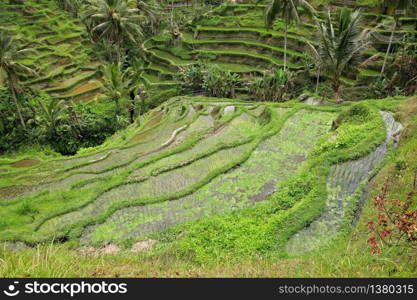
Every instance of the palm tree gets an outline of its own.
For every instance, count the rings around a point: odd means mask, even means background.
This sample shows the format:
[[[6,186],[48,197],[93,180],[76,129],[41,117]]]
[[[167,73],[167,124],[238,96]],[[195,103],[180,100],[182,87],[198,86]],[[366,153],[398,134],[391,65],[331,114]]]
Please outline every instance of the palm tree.
[[[93,36],[96,36],[96,40],[105,39],[112,44],[118,49],[117,62],[120,62],[121,42],[126,39],[136,43],[138,42],[138,37],[143,37],[143,32],[140,23],[139,9],[136,6],[137,3],[133,0],[87,0],[87,10],[83,18],[87,22],[87,26]]]
[[[394,34],[398,25],[399,21],[399,14],[397,14],[397,10],[407,10],[414,6],[414,7],[417,6],[417,0],[384,0],[383,2],[383,6],[387,7],[389,12],[390,11],[393,13],[394,21],[387,49],[384,60],[383,65],[381,69],[380,77],[382,77],[384,73],[388,57],[391,50]]]
[[[137,8],[139,11],[140,16],[142,24],[143,23],[147,22],[146,21],[150,23],[152,28],[154,28],[158,22],[158,19],[156,11],[160,8],[156,6],[153,6],[143,1],[139,0],[137,0]]]
[[[104,67],[104,76],[105,80],[104,85],[104,90],[107,97],[115,101],[118,113],[122,112],[121,111],[121,102],[128,99],[129,95],[129,89],[131,81],[129,69],[122,73],[122,63],[116,64],[109,64]]]
[[[265,27],[269,29],[272,25],[275,19],[279,16],[283,19],[285,25],[284,36],[284,71],[286,71],[287,59],[287,40],[288,28],[292,23],[299,24],[301,21],[299,13],[297,8],[303,8],[305,12],[311,16],[315,11],[313,7],[305,0],[275,0],[266,8],[265,17]]]
[[[362,16],[359,10],[353,12],[349,9],[344,8],[340,11],[336,29],[332,23],[331,16],[329,11],[325,21],[318,24],[319,35],[320,41],[317,49],[310,44],[316,59],[318,68],[326,73],[331,79],[336,101],[341,102],[340,92],[341,80],[342,75],[351,70],[359,63],[360,57],[363,52],[370,44],[369,36],[370,31],[362,28]]]
[[[29,54],[35,51],[27,48],[19,49],[17,43],[19,39],[15,36],[9,35],[4,32],[0,32],[0,82],[5,80],[11,93],[18,117],[23,128],[26,129],[26,127],[21,111],[20,105],[17,99],[17,95],[23,90],[19,83],[19,75],[28,74],[35,74],[35,71],[19,62],[19,60],[24,58]]]
[[[45,120],[45,121],[50,132],[54,132],[59,122],[65,117],[64,114],[67,110],[67,108],[65,105],[65,100],[61,100],[59,101],[53,100],[47,105],[41,100],[37,99],[43,113]]]

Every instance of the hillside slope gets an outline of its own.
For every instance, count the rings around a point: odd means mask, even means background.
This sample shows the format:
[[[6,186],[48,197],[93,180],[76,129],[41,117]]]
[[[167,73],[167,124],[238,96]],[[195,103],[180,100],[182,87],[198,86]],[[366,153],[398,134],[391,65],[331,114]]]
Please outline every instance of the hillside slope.
[[[215,275],[254,276],[388,276],[386,257],[393,260],[391,251],[379,258],[364,250],[368,233],[366,223],[376,212],[366,200],[363,215],[353,233],[350,225],[368,181],[379,169],[385,152],[391,153],[385,159],[385,166],[370,186],[369,197],[379,192],[380,185],[390,177],[398,159],[408,162],[402,177],[395,176],[398,187],[391,192],[395,196],[412,185],[413,150],[415,122],[412,111],[413,101],[385,100],[372,100],[360,105],[340,107],[325,106],[317,107],[294,102],[285,104],[241,103],[228,99],[192,98],[175,98],[165,105],[150,112],[143,127],[127,129],[122,140],[116,138],[100,151],[64,160],[42,161],[34,156],[31,160],[2,162],[2,229],[2,240],[31,242],[71,239],[71,243],[56,247],[47,255],[62,276],[93,276],[121,274],[127,276],[173,276],[173,268],[179,271],[178,276],[211,276]],[[128,251],[139,242],[153,246],[153,250],[143,253],[140,267],[124,253],[117,261],[104,257],[100,268],[91,253]],[[79,260],[86,262],[82,269],[59,269],[80,255],[67,250],[68,245],[92,245],[96,250],[82,250]],[[392,156],[393,138],[401,127],[392,117],[390,111],[396,111],[406,128],[396,156]],[[14,254],[3,250],[2,256],[7,263],[2,265],[6,274],[22,274],[17,264],[12,266]],[[405,256],[397,256],[397,276],[406,276],[412,266],[401,265]],[[343,111],[347,121],[335,131],[330,131],[331,123]],[[32,249],[22,251],[18,256],[29,263]],[[356,119],[368,115],[370,120],[359,125]],[[170,258],[165,266],[158,258],[173,256],[181,260]],[[189,263],[196,262],[209,263],[203,268]],[[242,262],[237,269],[232,262],[237,259]],[[293,133],[304,132],[308,126],[309,136]],[[117,251],[107,250],[109,241]],[[150,268],[155,264],[159,265],[160,271]],[[259,254],[262,260],[254,259]]]
[[[238,216],[237,222],[255,222],[259,218],[267,218],[268,227],[234,226],[228,231],[241,230],[265,230],[266,240],[258,239],[261,245],[247,244],[248,249],[238,250],[268,252],[278,247],[282,254],[306,247],[305,243],[297,243],[297,236],[290,240],[289,249],[284,247],[288,238],[320,215],[324,208],[322,218],[337,225],[324,241],[312,231],[308,235],[321,245],[326,244],[328,238],[342,231],[358,200],[355,196],[384,157],[387,145],[400,128],[389,112],[382,111],[380,106],[391,108],[399,100],[371,101],[350,107],[314,106],[294,102],[281,104],[238,102],[228,99],[178,97],[150,112],[145,123],[139,128],[132,127],[114,146],[110,143],[98,151],[68,159],[43,160],[33,157],[15,161],[3,161],[1,165],[1,240],[37,242],[55,239],[80,239],[82,243],[105,244],[109,242],[123,244],[145,239],[160,233],[170,235],[169,242],[175,242],[178,231],[188,231],[191,238],[203,227],[218,221]],[[341,111],[348,115],[346,122],[335,131],[330,131],[332,122]],[[222,244],[201,245],[201,251],[211,251]],[[236,252],[232,242],[224,255]],[[309,229],[320,233],[320,225]],[[278,213],[271,215],[268,210],[274,208]],[[245,238],[250,239],[251,235],[247,231]],[[203,217],[202,222],[192,221]],[[173,232],[163,232],[172,227]],[[340,190],[334,196],[332,190]],[[356,118],[366,121],[357,123]],[[188,244],[180,245],[186,249]]]

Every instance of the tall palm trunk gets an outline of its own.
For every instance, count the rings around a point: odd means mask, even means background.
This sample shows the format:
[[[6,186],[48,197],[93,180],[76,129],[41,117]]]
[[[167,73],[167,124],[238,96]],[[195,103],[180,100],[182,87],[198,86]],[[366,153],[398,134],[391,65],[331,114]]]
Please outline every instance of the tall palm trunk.
[[[22,115],[20,106],[17,100],[16,93],[14,86],[11,83],[10,89],[12,94],[12,98],[16,107],[17,114],[23,128],[26,130],[26,126]]]
[[[318,91],[320,78],[320,68],[318,68],[317,74],[316,87],[315,92],[317,95]]]
[[[117,61],[116,62],[117,64],[121,62],[121,41],[122,40],[118,39],[117,44],[117,52],[116,57]]]
[[[120,102],[118,97],[115,97],[114,100],[115,100],[116,108],[116,114],[120,114],[121,112]]]
[[[173,29],[174,12],[174,0],[172,0],[171,3],[171,23],[170,21],[171,25],[171,29]]]
[[[340,95],[340,77],[335,77],[333,80],[332,87],[333,87],[336,103],[340,103],[344,101],[343,100]]]
[[[287,40],[288,26],[287,22],[285,22],[285,26],[284,41],[284,72],[286,71],[287,59]]]
[[[382,77],[385,70],[386,65],[389,54],[391,50],[392,44],[393,39],[397,24],[397,22],[398,21],[394,20],[394,25],[392,30],[391,33],[387,50],[385,56],[383,64],[380,75],[380,77]]]

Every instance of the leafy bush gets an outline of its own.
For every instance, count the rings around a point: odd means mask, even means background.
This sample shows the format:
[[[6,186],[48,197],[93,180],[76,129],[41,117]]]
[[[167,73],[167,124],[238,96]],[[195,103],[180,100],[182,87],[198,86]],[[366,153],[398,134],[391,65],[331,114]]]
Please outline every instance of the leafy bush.
[[[234,98],[236,89],[240,84],[240,78],[238,74],[233,73],[228,70],[223,70],[217,65],[210,65],[203,75],[203,81],[202,85],[203,89],[208,96],[219,97],[223,97]]]
[[[274,72],[265,72],[261,78],[256,78],[251,82],[249,84],[249,93],[254,97],[256,101],[271,101],[282,102],[290,99],[294,85],[295,74],[290,71],[284,71],[283,69],[279,69]]]
[[[371,220],[368,222],[368,226],[371,236],[368,241],[371,246],[371,252],[374,254],[382,252],[383,248],[398,247],[405,249],[416,251],[417,249],[417,209],[413,209],[413,205],[415,205],[415,201],[414,199],[417,194],[415,190],[408,193],[405,201],[395,200],[388,199],[388,184],[385,184],[382,189],[381,193],[373,198],[374,206],[379,212],[376,220]]]
[[[414,95],[417,91],[417,46],[413,43],[406,41],[396,55],[394,63],[390,65],[381,82],[382,90],[383,94],[382,97],[391,96],[402,94],[409,95]]]
[[[117,115],[114,110],[109,110],[104,107],[98,109],[89,104],[85,105],[81,104],[72,109],[67,110],[57,126],[47,132],[47,140],[52,146],[55,151],[65,155],[73,155],[81,148],[92,147],[101,144],[108,137],[118,130],[128,126],[128,121],[126,117]]]
[[[351,107],[344,111],[333,121],[332,130],[329,134],[323,137],[324,141],[317,148],[313,150],[313,154],[318,156],[325,155],[333,162],[340,162],[361,157],[373,149],[383,141],[386,136],[385,124],[377,110],[372,108],[366,104],[360,103]],[[346,152],[350,148],[355,151]]]
[[[194,90],[198,90],[202,89],[203,80],[203,76],[204,72],[207,67],[206,65],[200,62],[200,63],[185,66],[180,68],[180,72],[179,77],[180,81],[183,82],[184,86],[187,88]]]
[[[176,88],[172,88],[164,90],[157,89],[153,90],[147,90],[148,95],[145,99],[145,103],[142,111],[146,111],[154,108],[158,106],[169,99],[178,95],[179,95],[179,88],[174,87]]]
[[[217,65],[206,64],[199,62],[200,63],[187,66],[181,68],[179,77],[180,81],[184,82],[184,87],[193,91],[198,91],[203,90],[207,96],[218,97],[225,97],[234,98],[236,90],[236,88],[242,85],[239,75],[231,72],[231,71],[222,69]]]
[[[38,211],[27,201],[25,201],[21,203],[20,206],[17,207],[16,212],[17,214],[22,215],[33,215],[37,213]]]

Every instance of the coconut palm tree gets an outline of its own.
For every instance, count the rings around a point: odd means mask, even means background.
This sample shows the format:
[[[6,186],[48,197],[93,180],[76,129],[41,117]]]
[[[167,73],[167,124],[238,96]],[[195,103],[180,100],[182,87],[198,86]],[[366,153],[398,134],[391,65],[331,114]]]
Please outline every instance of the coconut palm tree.
[[[5,81],[11,93],[18,117],[23,128],[27,129],[21,112],[21,108],[16,96],[24,90],[19,83],[19,75],[28,74],[35,74],[35,71],[19,62],[20,60],[25,58],[29,54],[34,52],[34,50],[26,48],[20,49],[18,47],[18,39],[16,36],[10,35],[4,32],[0,32],[0,82]]]
[[[146,21],[150,23],[152,27],[155,27],[158,22],[157,11],[159,8],[148,3],[140,0],[137,0],[137,4],[136,6],[139,11],[141,22],[145,22]]]
[[[383,6],[387,8],[388,8],[388,12],[390,12],[393,14],[394,22],[391,32],[390,38],[388,44],[382,68],[381,69],[380,77],[382,77],[384,73],[388,57],[391,50],[394,34],[399,23],[399,14],[397,14],[398,9],[399,10],[407,10],[411,8],[412,7],[416,7],[417,5],[417,0],[384,0],[383,2]]]
[[[327,75],[331,79],[336,101],[341,102],[340,92],[341,80],[342,75],[356,67],[360,61],[361,55],[370,44],[369,34],[371,30],[362,29],[362,16],[359,10],[353,12],[349,9],[342,9],[339,13],[336,29],[333,25],[330,13],[329,11],[325,21],[318,24],[318,28],[320,41],[318,47],[310,46],[313,52],[317,62],[317,67]]]
[[[139,9],[136,7],[137,3],[133,0],[87,0],[86,11],[84,15],[83,20],[87,22],[87,26],[93,36],[98,40],[104,39],[113,45],[118,49],[116,59],[119,63],[121,56],[121,44],[123,40],[129,40],[135,43],[138,43],[138,38],[143,37],[143,32],[141,26],[140,27],[141,21],[139,14]]]
[[[108,98],[114,100],[116,104],[117,112],[121,113],[122,101],[126,101],[129,97],[129,88],[131,83],[130,74],[130,70],[122,71],[122,65],[120,62],[117,64],[109,64],[105,66],[103,71],[105,80],[104,85],[103,84],[105,94]]]
[[[302,8],[308,15],[312,16],[315,11],[313,7],[305,0],[273,0],[271,4],[266,8],[265,15],[265,27],[270,28],[277,17],[279,17],[283,19],[285,27],[284,32],[284,71],[286,70],[287,60],[287,43],[288,27],[293,23],[297,24],[301,23],[300,15],[297,9]]]

